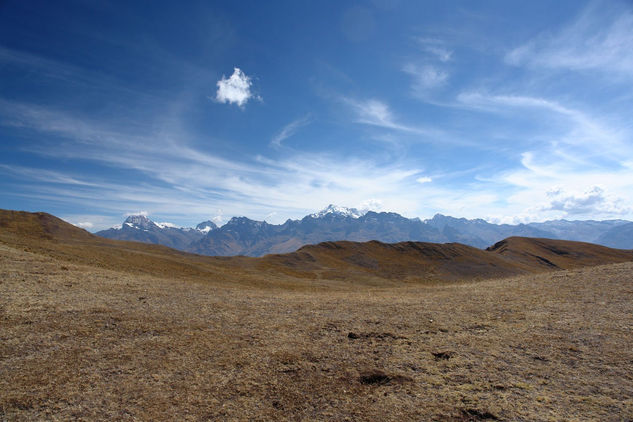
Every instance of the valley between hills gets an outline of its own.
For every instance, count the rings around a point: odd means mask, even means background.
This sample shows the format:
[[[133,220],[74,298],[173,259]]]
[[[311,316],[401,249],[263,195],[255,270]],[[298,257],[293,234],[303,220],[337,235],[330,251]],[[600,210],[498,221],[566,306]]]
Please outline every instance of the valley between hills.
[[[363,421],[442,420],[628,420],[633,418],[633,378],[629,369],[633,358],[633,252],[580,242],[511,236],[483,250],[457,243],[328,242],[301,247],[297,252],[260,257],[213,257],[190,254],[162,246],[107,239],[90,234],[46,213],[0,212],[0,420],[359,420]]]

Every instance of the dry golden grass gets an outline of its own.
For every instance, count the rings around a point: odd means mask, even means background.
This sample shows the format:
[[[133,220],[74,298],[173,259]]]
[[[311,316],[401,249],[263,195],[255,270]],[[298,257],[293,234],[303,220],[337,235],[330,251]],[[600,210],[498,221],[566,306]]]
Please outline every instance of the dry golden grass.
[[[508,238],[486,251],[460,244],[438,244],[419,242],[406,242],[387,244],[375,241],[362,243],[343,241],[304,246],[295,253],[267,256],[260,258],[238,257],[213,257],[190,254],[158,245],[105,239],[73,226],[49,214],[0,210],[0,243],[75,264],[86,264],[96,268],[113,270],[132,274],[200,281],[212,280],[216,283],[232,285],[270,288],[274,286],[289,289],[324,289],[339,288],[343,285],[368,286],[400,286],[404,283],[421,284],[439,284],[504,277],[563,269],[570,269],[592,265],[633,261],[633,251],[618,250],[585,243],[544,239]]]
[[[0,420],[307,420],[401,421],[406,420],[633,420],[633,263],[629,263],[479,282],[445,285],[378,288],[337,281],[323,281],[315,291],[286,288],[299,285],[294,281],[284,284],[283,274],[271,285],[266,278],[241,285],[237,271],[231,284],[229,269],[219,273],[224,281],[192,271],[191,276],[158,276],[100,268],[86,262],[70,263],[68,256],[55,252],[53,257],[0,243]]]

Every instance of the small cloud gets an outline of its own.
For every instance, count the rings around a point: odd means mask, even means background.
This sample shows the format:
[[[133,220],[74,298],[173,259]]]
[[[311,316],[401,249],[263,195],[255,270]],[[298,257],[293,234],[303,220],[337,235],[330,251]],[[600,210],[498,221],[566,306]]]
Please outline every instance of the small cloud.
[[[389,107],[386,103],[375,99],[363,100],[358,100],[342,97],[341,101],[348,105],[356,113],[356,118],[355,122],[371,126],[428,136],[438,137],[443,135],[442,131],[421,126],[410,126],[403,124],[397,122]]]
[[[224,220],[223,211],[220,209],[217,210],[217,215],[211,218],[211,222],[212,220],[217,226],[221,226],[225,219]]]
[[[222,79],[217,82],[218,89],[216,95],[216,101],[223,103],[234,103],[241,107],[242,107],[252,98],[256,98],[251,91],[252,82],[250,77],[245,74],[241,69],[235,67],[232,75],[228,79],[223,75]]]
[[[451,60],[453,53],[453,51],[446,48],[444,42],[438,39],[428,38],[417,38],[416,40],[420,46],[423,51],[434,56],[442,62],[447,62]]]
[[[78,223],[73,223],[73,225],[85,229],[90,229],[94,227],[94,224],[90,222],[76,222]]]
[[[517,215],[490,215],[483,218],[486,221],[493,224],[509,224],[514,225],[523,224],[527,224],[531,222],[539,221],[539,213],[532,214],[526,213]]]
[[[412,76],[413,80],[412,88],[415,95],[422,95],[431,89],[439,87],[447,83],[449,75],[448,73],[430,65],[417,66],[413,64],[408,64],[403,67],[404,72]]]
[[[416,183],[417,182],[421,184],[428,183],[432,181],[432,178],[424,176],[425,177],[420,177],[416,179]]]
[[[380,101],[373,99],[365,101],[353,103],[359,116],[359,122],[380,126],[391,127],[395,126],[392,115],[387,105]]]
[[[307,113],[307,115],[292,122],[286,125],[278,134],[273,137],[271,141],[271,145],[275,147],[280,147],[282,141],[292,136],[302,127],[308,125],[311,121],[311,115]]]
[[[383,202],[378,199],[372,198],[367,200],[366,200],[359,204],[356,208],[362,212],[365,213],[369,211],[381,211],[383,208]]]
[[[126,213],[124,215],[125,217],[136,216],[141,216],[148,217],[149,213],[148,212],[143,210],[143,211],[132,212]]]

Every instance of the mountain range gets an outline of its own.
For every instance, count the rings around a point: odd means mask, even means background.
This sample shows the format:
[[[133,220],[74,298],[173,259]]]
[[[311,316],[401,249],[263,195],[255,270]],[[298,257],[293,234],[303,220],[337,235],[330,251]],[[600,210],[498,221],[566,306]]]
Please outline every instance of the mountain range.
[[[329,286],[339,288],[352,282],[357,286],[393,286],[411,283],[448,283],[463,280],[483,280],[633,261],[633,250],[620,250],[584,242],[521,237],[506,238],[485,249],[478,248],[458,243],[440,243],[408,241],[392,243],[379,242],[330,241],[303,246],[294,252],[256,257],[238,256],[224,257],[193,254],[154,244],[107,239],[90,233],[47,213],[32,213],[0,209],[0,253],[12,249],[40,255],[72,264],[133,274],[141,274],[182,280],[199,280],[212,281],[222,285],[306,287]],[[149,232],[157,228],[165,230],[164,223],[153,223],[145,217],[134,216],[128,224],[143,226]],[[63,277],[68,267],[61,265],[59,276]],[[332,218],[337,216],[316,216],[311,219]],[[209,232],[220,231],[220,227]]]
[[[293,252],[305,245],[329,241],[349,241],[364,242],[374,240],[387,243],[410,241],[442,243],[456,242],[479,248],[485,248],[503,239],[514,236],[584,241],[622,249],[633,249],[633,223],[625,220],[583,221],[554,220],[545,222],[513,225],[507,224],[494,224],[481,219],[456,218],[437,214],[432,219],[406,218],[394,212],[360,211],[356,209],[330,205],[322,211],[308,215],[299,220],[290,220],[278,225],[252,220],[246,217],[234,217],[221,227],[210,221],[206,221],[193,228],[180,228],[168,223],[155,223],[145,216],[135,215],[128,217],[121,226],[98,232],[97,235],[112,239],[137,241],[163,245],[184,251],[213,256],[231,256],[235,255],[260,256],[268,254]]]

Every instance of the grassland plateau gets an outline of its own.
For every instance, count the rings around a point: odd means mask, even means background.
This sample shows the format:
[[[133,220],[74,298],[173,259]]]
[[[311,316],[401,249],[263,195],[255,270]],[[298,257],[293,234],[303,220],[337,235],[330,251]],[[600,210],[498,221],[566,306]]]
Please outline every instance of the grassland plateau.
[[[633,420],[633,252],[576,242],[511,237],[483,251],[458,244],[330,242],[301,248],[297,252],[260,258],[195,256],[159,246],[101,239],[47,214],[0,211],[0,420],[330,420],[335,421],[472,420]]]

